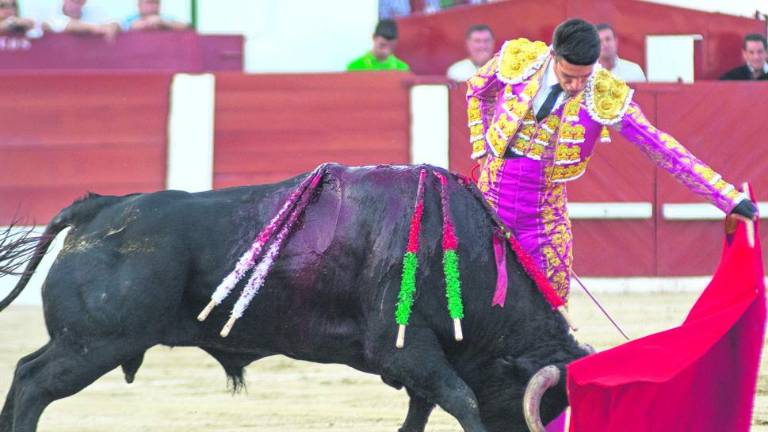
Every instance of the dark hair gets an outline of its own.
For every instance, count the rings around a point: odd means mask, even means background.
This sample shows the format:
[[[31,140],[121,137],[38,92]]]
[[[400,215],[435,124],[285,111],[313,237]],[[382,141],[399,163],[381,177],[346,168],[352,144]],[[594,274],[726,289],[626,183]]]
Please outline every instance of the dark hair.
[[[467,38],[468,40],[472,33],[477,32],[484,32],[486,31],[490,33],[492,37],[494,36],[493,32],[489,26],[485,24],[474,24],[467,29],[465,36],[466,40]]]
[[[394,40],[398,38],[398,31],[397,24],[394,20],[390,19],[382,19],[377,23],[374,33],[374,37],[380,36],[388,40]]]
[[[606,23],[599,23],[595,25],[595,27],[598,32],[605,30],[611,30],[611,31],[615,36],[615,31],[613,27],[610,24]]]
[[[746,49],[747,42],[751,41],[762,42],[764,49],[768,49],[768,43],[763,35],[756,33],[752,33],[754,34],[747,34],[744,38],[743,45],[743,49]]]
[[[595,26],[586,21],[579,19],[570,19],[557,26],[553,35],[553,49],[556,56],[563,58],[570,63],[577,65],[590,65],[595,64],[599,57],[600,51],[600,40]]]

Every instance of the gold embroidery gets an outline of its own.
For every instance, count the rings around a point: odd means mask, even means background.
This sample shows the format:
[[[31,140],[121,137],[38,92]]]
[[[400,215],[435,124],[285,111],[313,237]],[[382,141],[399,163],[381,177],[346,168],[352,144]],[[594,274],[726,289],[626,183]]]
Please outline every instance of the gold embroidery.
[[[581,156],[581,145],[576,145],[570,146],[561,142],[557,147],[555,155],[555,163],[570,162],[576,162],[580,160]]]
[[[534,72],[539,61],[550,50],[545,43],[538,41],[533,42],[523,38],[507,41],[502,48],[498,73],[500,78],[508,82],[518,82],[528,78]]]
[[[470,88],[474,88],[476,89],[481,88],[486,84],[487,80],[485,77],[476,75],[471,78],[470,77],[469,84]]]
[[[516,131],[519,124],[519,120],[509,116],[506,112],[499,115],[499,119],[496,124],[497,124],[499,128],[507,137],[511,137]]]
[[[476,98],[471,98],[468,103],[468,119],[470,123],[482,120],[482,116],[480,108],[480,101]]]
[[[498,127],[495,126],[490,128],[487,134],[487,141],[490,146],[494,151],[497,156],[501,156],[503,154],[507,144],[507,137],[501,135]]]
[[[483,139],[479,139],[472,142],[472,153],[475,157],[479,157],[480,154],[485,151],[485,142]]]
[[[572,253],[571,246],[572,236],[565,203],[565,189],[563,184],[554,184],[549,187],[542,198],[540,205],[542,215],[543,233],[546,242],[541,249],[542,257],[546,275],[551,284],[561,298],[567,299],[569,288],[570,273],[572,264]]]
[[[581,107],[582,95],[581,93],[575,97],[567,103],[564,108],[564,115],[567,117],[578,117]]]
[[[512,147],[516,154],[522,155],[526,155],[531,147],[530,141],[518,136],[514,143]]]
[[[528,125],[523,126],[520,132],[521,134],[525,136],[525,139],[530,139],[535,130],[535,126],[533,125],[528,124]]]
[[[521,119],[530,114],[531,101],[525,102],[515,95],[510,93],[510,99],[504,103],[506,111],[499,114],[495,124],[505,136],[501,136],[493,127],[489,133],[489,143],[492,147],[496,155],[501,156],[505,152],[508,142],[517,132],[522,122]],[[538,86],[538,80],[533,79],[526,84],[524,92],[533,89],[534,93]],[[511,91],[511,86],[507,86]]]
[[[486,169],[483,169],[478,180],[478,188],[483,194],[487,196],[487,201],[492,208],[497,208],[496,204],[487,193],[491,188],[496,186],[499,174],[504,162],[504,158],[496,158],[489,155],[490,159],[487,163]]]
[[[603,124],[612,124],[618,122],[627,108],[632,96],[632,92],[627,84],[613,75],[608,71],[602,68],[595,72],[591,80],[591,85],[585,90],[588,92],[587,101],[590,112],[594,119]]]
[[[559,118],[557,116],[551,115],[547,117],[545,121],[545,125],[550,128],[553,132],[556,131],[559,126],[560,122]]]
[[[688,153],[687,149],[681,145],[678,141],[668,134],[662,131],[659,135],[660,140],[664,143],[667,148],[671,150],[675,150],[683,154]]]
[[[710,167],[701,163],[696,163],[693,167],[694,171],[705,179],[706,181],[711,183],[716,177],[720,176],[713,171]]]
[[[530,158],[536,160],[540,160],[544,154],[545,148],[542,144],[536,143],[531,143],[530,149],[528,150],[526,155]]]
[[[542,128],[543,129],[539,129],[538,134],[537,132],[536,140],[549,143],[550,139],[551,139],[551,135],[549,132]]]
[[[581,125],[577,124],[575,125],[565,122],[560,127],[559,136],[560,140],[584,140],[585,132],[585,128]]]
[[[552,169],[552,173],[550,177],[552,182],[563,182],[574,179],[582,175],[586,169],[589,159],[588,158],[577,164],[559,165],[555,165]]]
[[[478,123],[471,126],[470,127],[470,136],[472,137],[479,136],[483,134],[483,125],[482,123]]]

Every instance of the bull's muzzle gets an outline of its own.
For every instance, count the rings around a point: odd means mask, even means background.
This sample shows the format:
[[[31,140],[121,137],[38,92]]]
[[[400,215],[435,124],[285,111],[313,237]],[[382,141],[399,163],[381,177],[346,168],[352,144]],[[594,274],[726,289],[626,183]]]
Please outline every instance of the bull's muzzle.
[[[559,382],[560,376],[560,371],[556,366],[550,365],[541,369],[531,377],[526,388],[523,400],[523,407],[525,419],[528,427],[531,432],[545,432],[545,428],[540,417],[540,405],[542,397],[546,390],[554,386]]]

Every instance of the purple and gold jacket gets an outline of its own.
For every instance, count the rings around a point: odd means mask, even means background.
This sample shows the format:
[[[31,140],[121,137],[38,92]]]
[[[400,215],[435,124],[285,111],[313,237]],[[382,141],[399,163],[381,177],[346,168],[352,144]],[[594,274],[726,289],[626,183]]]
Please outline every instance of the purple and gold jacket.
[[[507,41],[499,52],[468,81],[468,122],[473,160],[489,154],[499,159],[509,150],[519,155],[546,163],[547,179],[553,183],[567,182],[583,175],[598,140],[609,141],[608,126],[635,144],[657,164],[668,171],[692,191],[707,198],[723,211],[728,212],[746,197],[668,134],[655,128],[645,117],[637,104],[632,101],[633,91],[627,84],[597,64],[584,91],[567,99],[545,119],[537,124],[531,105],[539,89],[547,63],[551,58],[550,49],[545,43],[522,38]]]

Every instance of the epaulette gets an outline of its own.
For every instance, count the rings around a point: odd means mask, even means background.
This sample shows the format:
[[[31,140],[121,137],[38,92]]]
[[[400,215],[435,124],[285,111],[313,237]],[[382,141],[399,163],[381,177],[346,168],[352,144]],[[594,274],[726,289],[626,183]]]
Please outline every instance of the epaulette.
[[[501,49],[497,75],[498,79],[505,83],[514,85],[522,82],[531,77],[545,62],[549,54],[550,49],[546,44],[540,41],[530,41],[525,38],[519,38],[505,42]]]
[[[590,78],[585,91],[585,98],[588,111],[592,119],[601,124],[606,125],[612,125],[621,121],[629,106],[634,92],[625,82],[614,75],[609,71],[603,68],[598,65],[596,70]]]

